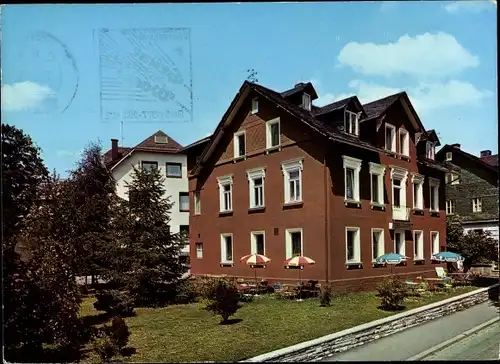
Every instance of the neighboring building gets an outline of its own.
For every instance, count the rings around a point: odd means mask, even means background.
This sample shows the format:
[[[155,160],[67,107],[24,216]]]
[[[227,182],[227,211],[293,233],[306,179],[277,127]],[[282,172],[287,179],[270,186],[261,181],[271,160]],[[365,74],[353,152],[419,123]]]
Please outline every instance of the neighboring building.
[[[117,139],[111,139],[111,148],[104,155],[106,165],[112,172],[117,182],[117,194],[124,199],[128,199],[127,182],[131,182],[133,167],[158,168],[165,179],[165,186],[166,192],[173,204],[170,214],[170,227],[172,233],[183,232],[189,233],[189,202],[187,168],[187,155],[182,152],[183,147],[177,142],[162,131],[158,131],[134,147],[119,147]],[[182,253],[188,254],[190,247],[186,246]]]
[[[251,278],[254,272],[240,261],[241,257],[252,252],[263,253],[272,260],[266,269],[259,270],[258,275],[272,281],[297,280],[297,271],[284,269],[284,260],[298,254],[313,258],[317,264],[303,268],[302,278],[332,282],[336,289],[373,286],[381,277],[390,273],[390,268],[374,265],[374,259],[384,253],[399,252],[411,257],[407,264],[393,269],[404,277],[419,275],[435,275],[431,255],[445,248],[444,174],[447,170],[434,160],[434,151],[439,142],[435,131],[426,131],[404,92],[364,105],[355,96],[321,107],[315,107],[310,103],[318,97],[311,83],[301,83],[282,93],[245,81],[210,138],[197,142],[186,150],[189,156],[190,226],[191,273],[195,275],[226,275]]]
[[[498,240],[499,221],[498,154],[494,155],[488,150],[482,151],[479,158],[460,149],[460,144],[444,145],[436,154],[436,158],[453,171],[446,174],[446,211],[448,215],[456,215],[460,217],[465,231],[478,230],[487,230]]]

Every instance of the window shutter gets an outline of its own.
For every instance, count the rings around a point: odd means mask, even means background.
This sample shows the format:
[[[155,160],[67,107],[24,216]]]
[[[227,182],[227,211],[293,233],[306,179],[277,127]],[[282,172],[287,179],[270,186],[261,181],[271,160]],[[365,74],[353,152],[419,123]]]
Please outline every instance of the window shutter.
[[[220,211],[224,211],[225,210],[224,199],[223,186],[219,184],[219,191],[220,207]]]
[[[292,257],[292,246],[290,237],[290,233],[288,232],[286,232],[286,259],[288,259]]]
[[[255,235],[253,234],[251,234],[251,254],[253,254],[257,253],[256,242]]]
[[[226,260],[226,241],[225,237],[221,237],[221,262],[225,262]]]

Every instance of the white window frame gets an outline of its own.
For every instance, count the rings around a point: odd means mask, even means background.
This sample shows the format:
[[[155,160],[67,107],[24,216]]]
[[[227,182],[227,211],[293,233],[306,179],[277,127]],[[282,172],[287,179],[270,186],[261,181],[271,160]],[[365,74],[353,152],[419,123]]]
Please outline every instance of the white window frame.
[[[246,132],[244,131],[240,131],[234,134],[233,140],[233,144],[234,158],[242,158],[246,157],[247,153],[246,148],[247,148],[246,137]],[[239,154],[239,152],[240,142],[239,137],[243,135],[244,141],[244,148],[245,146],[244,154]]]
[[[452,152],[446,152],[445,156],[445,160],[448,161],[452,161]]]
[[[256,114],[258,112],[259,106],[258,98],[256,97],[255,97],[252,99],[251,114]]]
[[[472,198],[472,212],[475,213],[482,212],[482,198],[478,197],[474,198]]]
[[[231,175],[228,175],[220,177],[217,178],[219,187],[219,192],[220,212],[229,212],[233,211],[232,197],[233,193],[233,176]],[[229,209],[226,209],[225,206],[224,185],[225,187],[227,185],[231,186],[230,187],[229,194],[230,194],[229,203],[230,204]]]
[[[234,262],[234,243],[233,234],[231,233],[222,233],[220,236],[221,241],[220,239],[221,256],[220,256],[222,265],[223,264],[233,264]],[[231,237],[231,242],[232,260],[227,260],[226,258],[227,254],[226,243],[226,239],[227,237]]]
[[[264,250],[262,255],[265,255],[266,251],[266,242],[265,231],[252,231],[250,234],[251,250],[251,254],[256,254],[257,252],[257,246],[256,235],[261,235],[263,236],[263,240],[264,246],[263,248]]]
[[[407,207],[406,184],[408,175],[408,170],[394,166],[391,169],[391,179],[392,191],[391,189],[392,199],[391,204],[393,208],[395,207],[394,202],[394,180],[400,180],[400,205],[399,207],[403,208]]]
[[[200,215],[201,213],[201,203],[200,194],[200,190],[195,190],[193,194],[194,198],[194,214],[196,215]]]
[[[431,159],[429,160],[434,160],[435,156],[435,143],[433,142],[427,141],[426,144],[426,158]]]
[[[431,257],[436,254],[439,253],[440,246],[439,237],[439,232],[435,231],[430,231],[430,242],[431,246],[430,249],[431,253]],[[437,236],[437,239],[434,239],[433,236]],[[437,243],[437,246],[434,245]]]
[[[376,232],[380,234],[379,237],[378,245],[377,249],[379,253],[379,256],[385,254],[385,236],[384,229],[380,228],[372,228],[371,231],[371,242],[372,258],[372,262],[375,262],[378,257],[374,255],[374,248],[373,250],[374,245],[374,241],[373,239]]]
[[[384,134],[384,149],[393,153],[395,153],[397,152],[396,147],[396,128],[395,126],[391,124],[385,123]],[[390,129],[391,131],[391,149],[387,149],[387,129]]]
[[[455,209],[456,205],[455,204],[455,200],[446,200],[446,213],[447,215],[451,215],[455,214]]]
[[[371,203],[379,204],[384,205],[384,186],[385,166],[371,162],[369,162],[370,183],[371,199]],[[374,201],[373,196],[373,185],[372,180],[373,176],[377,176],[378,184],[378,191],[379,201]]]
[[[423,260],[424,258],[424,243],[423,238],[424,234],[423,230],[414,230],[413,233],[414,248],[413,246],[414,254],[414,260]],[[418,239],[417,237],[418,234]],[[415,253],[416,250],[416,255]]]
[[[291,228],[285,230],[285,259],[293,258],[292,257],[292,251],[293,251],[291,234],[295,232],[300,232],[301,236],[301,255],[305,256],[304,255],[304,236],[303,229],[301,228]]]
[[[265,168],[257,168],[255,169],[249,170],[246,172],[249,183],[249,208],[260,208],[265,207]],[[255,180],[262,177],[262,204],[257,204],[255,200],[255,191],[254,193],[255,185]]]
[[[280,117],[273,119],[266,122],[266,149],[268,149],[279,148],[281,144],[281,134]],[[272,145],[271,126],[275,124],[278,124],[278,144],[276,145]]]
[[[413,208],[419,210],[423,210],[424,208],[423,195],[423,186],[425,178],[423,175],[417,174],[413,173],[415,174],[412,174],[412,186],[413,204]],[[417,185],[417,195],[415,195],[415,189],[414,185]]]
[[[303,159],[294,160],[282,162],[281,167],[284,178],[284,204],[299,203],[303,201],[303,185],[302,181],[303,163]],[[295,171],[299,172],[299,193],[293,200],[290,194],[290,173]]]
[[[429,200],[430,204],[429,207],[429,211],[434,212],[439,212],[439,189],[440,183],[439,179],[429,177]],[[435,189],[434,200],[433,202],[432,200],[432,190]],[[437,208],[433,210],[433,204],[435,204]]]
[[[199,242],[197,243],[195,243],[196,257],[198,259],[203,259],[203,243]],[[201,250],[200,248],[201,246]]]
[[[400,147],[400,154],[404,156],[409,157],[409,133],[406,129],[402,128],[400,128],[399,131],[399,139],[400,143],[401,144],[401,136],[404,136],[403,143]]]
[[[311,109],[312,102],[311,101],[311,97],[309,94],[304,92],[302,95],[302,107],[306,110],[310,111]]]
[[[351,264],[353,263],[357,264],[361,264],[361,254],[360,233],[360,228],[358,227],[345,227],[345,256],[346,264]],[[354,251],[354,257],[352,260],[348,260],[348,242],[347,237],[348,235],[348,231],[354,231],[356,234],[355,233]]]
[[[344,129],[346,133],[351,134],[358,136],[359,136],[359,113],[352,112],[347,110],[345,110],[344,115]]]
[[[362,162],[362,160],[347,156],[343,155],[344,180],[344,195],[345,201],[349,201],[360,202],[360,185],[359,178]],[[354,177],[353,184],[354,182],[353,191],[353,199],[349,199],[347,196],[347,169],[354,169]]]
[[[396,236],[399,235],[401,236],[402,234],[402,248],[399,252],[398,254],[400,254],[404,256],[406,256],[406,235],[404,230],[394,230],[394,243],[393,247],[394,249],[394,253],[397,253],[397,246],[398,242]]]

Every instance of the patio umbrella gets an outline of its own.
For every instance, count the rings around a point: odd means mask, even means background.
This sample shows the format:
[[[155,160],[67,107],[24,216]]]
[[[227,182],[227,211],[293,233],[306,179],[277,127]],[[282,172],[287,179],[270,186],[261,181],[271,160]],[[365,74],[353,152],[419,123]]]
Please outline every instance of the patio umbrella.
[[[464,259],[460,254],[452,252],[440,252],[432,256],[432,260],[448,262],[456,263],[457,262],[463,262]]]
[[[245,256],[240,259],[241,262],[245,262],[245,264],[250,266],[254,269],[255,279],[255,280],[257,284],[257,279],[256,268],[259,266],[264,266],[271,261],[268,257],[258,254],[254,253]]]
[[[405,261],[410,258],[403,255],[396,253],[390,253],[379,256],[376,260],[376,263],[381,264],[390,264],[391,266],[391,273],[393,269],[393,266],[399,264],[404,261]]]
[[[300,267],[299,272],[299,285],[301,281],[301,271],[305,265],[312,265],[316,263],[314,260],[308,257],[304,256],[295,256],[285,261],[285,267]]]

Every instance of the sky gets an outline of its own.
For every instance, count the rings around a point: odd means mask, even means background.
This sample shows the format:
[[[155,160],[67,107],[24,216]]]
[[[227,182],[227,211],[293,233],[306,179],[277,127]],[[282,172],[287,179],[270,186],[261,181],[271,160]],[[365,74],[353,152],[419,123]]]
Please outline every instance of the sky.
[[[442,144],[460,143],[464,150],[477,156],[482,149],[498,153],[496,2],[478,1],[287,3],[72,5],[7,5],[2,8],[2,122],[12,124],[28,133],[41,149],[45,164],[62,175],[73,166],[89,142],[101,141],[104,150],[110,149],[110,138],[120,139],[120,145],[133,146],[161,129],[184,146],[212,133],[251,69],[257,72],[258,83],[278,91],[289,89],[299,82],[312,81],[320,97],[312,103],[320,106],[354,94],[364,103],[404,90],[409,96],[425,127],[437,131]]]

